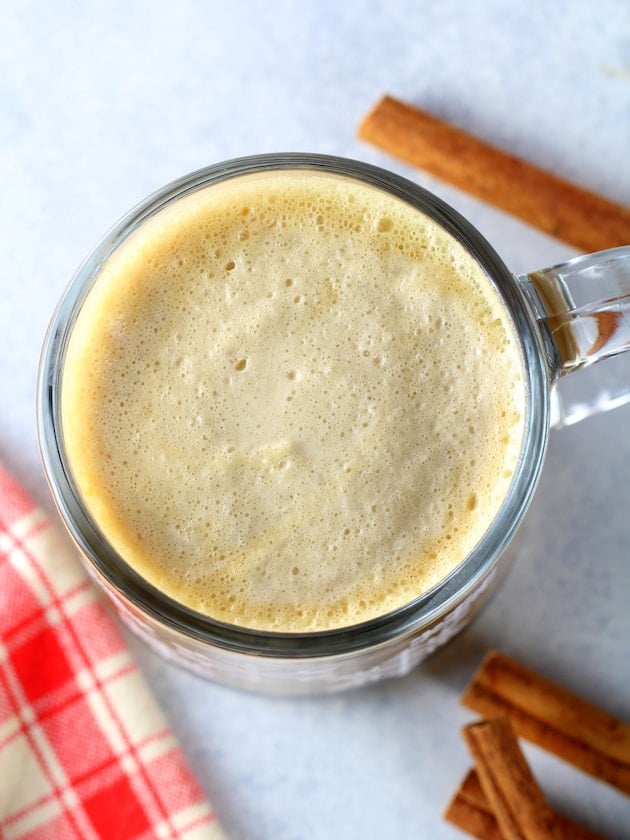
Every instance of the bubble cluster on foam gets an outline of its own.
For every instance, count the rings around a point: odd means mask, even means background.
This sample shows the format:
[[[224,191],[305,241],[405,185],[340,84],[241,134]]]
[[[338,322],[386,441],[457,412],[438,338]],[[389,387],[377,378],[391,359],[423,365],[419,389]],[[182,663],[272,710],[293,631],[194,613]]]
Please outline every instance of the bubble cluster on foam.
[[[477,264],[437,225],[396,199],[359,184],[324,176],[294,173],[250,176],[197,193],[159,215],[136,234],[106,266],[77,321],[64,373],[63,420],[72,465],[87,502],[108,538],[142,574],[181,601],[222,620],[265,629],[321,629],[355,623],[405,604],[447,575],[478,541],[501,503],[520,452],[523,394],[520,354],[508,318]]]

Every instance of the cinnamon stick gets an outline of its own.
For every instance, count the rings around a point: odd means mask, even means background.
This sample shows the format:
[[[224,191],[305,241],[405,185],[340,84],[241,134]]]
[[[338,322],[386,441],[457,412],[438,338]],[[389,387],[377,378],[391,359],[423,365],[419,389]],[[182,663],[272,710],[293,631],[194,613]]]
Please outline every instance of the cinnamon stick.
[[[482,789],[494,815],[498,826],[505,840],[564,840],[564,834],[536,781],[521,751],[512,727],[506,717],[500,717],[469,725],[463,729],[463,735],[474,761]]]
[[[461,698],[463,704],[485,716],[507,715],[518,734],[593,776],[614,786],[625,793],[630,795],[630,724],[615,717],[499,652],[489,653]]]
[[[477,772],[471,769],[466,775],[444,814],[446,820],[479,840],[506,840],[498,825],[495,817],[481,786]],[[555,819],[560,826],[565,838],[573,840],[604,840],[603,836],[592,831],[558,811],[554,811]]]
[[[479,840],[505,840],[504,836],[499,827],[493,812],[481,787],[478,776],[475,770],[470,770],[460,785],[444,814],[446,820]]]
[[[524,161],[484,142],[456,127],[392,97],[386,95],[363,120],[358,132],[360,138],[371,143],[413,166],[420,168],[465,191],[586,252],[601,250],[630,243],[630,208],[618,204]]]

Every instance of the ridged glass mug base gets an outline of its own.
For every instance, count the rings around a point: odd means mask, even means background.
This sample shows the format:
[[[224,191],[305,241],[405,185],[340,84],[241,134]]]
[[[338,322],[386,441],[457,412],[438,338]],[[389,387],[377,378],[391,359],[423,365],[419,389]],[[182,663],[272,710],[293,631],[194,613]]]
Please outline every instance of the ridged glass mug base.
[[[356,651],[315,657],[259,655],[214,647],[165,625],[136,609],[101,581],[119,617],[132,632],[163,658],[202,677],[238,689],[271,695],[294,696],[343,692],[387,679],[406,676],[420,663],[462,631],[485,605],[496,589],[510,564],[505,554],[472,592],[428,623],[404,636]]]

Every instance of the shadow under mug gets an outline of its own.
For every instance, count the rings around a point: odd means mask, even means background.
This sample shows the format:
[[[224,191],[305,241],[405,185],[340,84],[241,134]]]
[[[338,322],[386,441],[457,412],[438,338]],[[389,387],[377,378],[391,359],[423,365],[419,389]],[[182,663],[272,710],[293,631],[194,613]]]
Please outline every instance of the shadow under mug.
[[[297,694],[337,691],[404,674],[459,632],[482,606],[510,564],[505,549],[522,520],[536,486],[544,458],[549,430],[630,401],[630,382],[619,381],[594,390],[593,398],[567,406],[557,386],[568,373],[630,348],[630,247],[616,248],[522,276],[514,276],[475,228],[448,205],[413,183],[387,171],[360,162],[312,154],[270,154],[232,160],[197,171],[166,186],[135,207],[102,238],[77,271],[54,314],[44,344],[39,373],[37,417],[42,459],[55,502],[91,576],[102,586],[128,626],[165,657],[204,676],[234,686],[268,693]],[[114,551],[86,510],[68,464],[61,420],[60,397],[66,348],[76,317],[104,263],[143,223],[179,199],[195,191],[242,175],[281,170],[319,172],[364,183],[397,196],[433,219],[460,242],[475,259],[498,292],[515,325],[525,362],[526,406],[525,432],[518,467],[498,514],[476,547],[447,578],[421,597],[391,613],[350,627],[311,633],[260,632],[215,621],[176,602],[142,578]]]

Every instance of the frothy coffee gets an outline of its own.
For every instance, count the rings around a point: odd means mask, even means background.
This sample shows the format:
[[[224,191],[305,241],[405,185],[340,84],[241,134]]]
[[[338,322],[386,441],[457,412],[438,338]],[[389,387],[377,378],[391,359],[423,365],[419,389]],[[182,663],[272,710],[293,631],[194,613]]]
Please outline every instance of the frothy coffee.
[[[87,508],[109,542],[132,567],[169,596],[213,618],[244,627],[295,632],[331,629],[364,621],[409,603],[451,573],[470,552],[492,522],[508,490],[521,450],[525,398],[520,351],[514,328],[492,284],[472,257],[451,235],[415,208],[387,193],[340,176],[299,172],[276,172],[238,177],[201,190],[169,206],[135,232],[104,266],[78,317],[68,346],[62,385],[62,423],[70,465]]]

